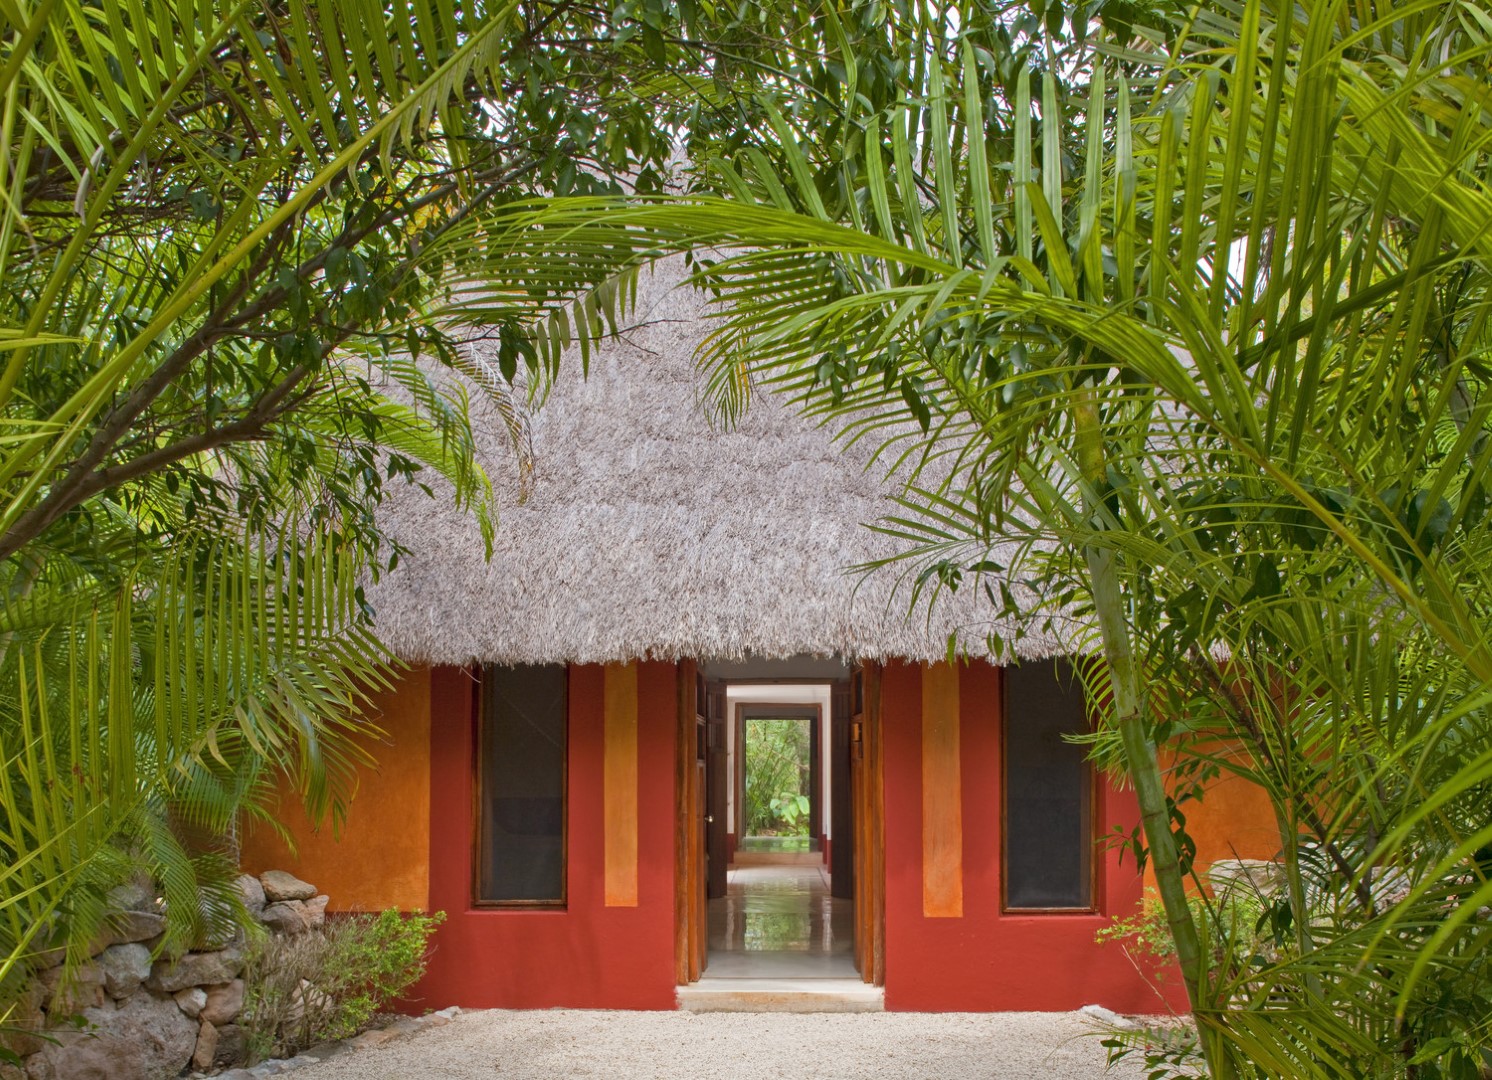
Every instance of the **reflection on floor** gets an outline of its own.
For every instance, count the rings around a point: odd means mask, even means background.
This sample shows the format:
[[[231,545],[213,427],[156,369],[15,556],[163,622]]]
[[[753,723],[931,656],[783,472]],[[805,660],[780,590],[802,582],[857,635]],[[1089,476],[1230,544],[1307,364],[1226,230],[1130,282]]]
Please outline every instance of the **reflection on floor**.
[[[729,869],[727,897],[709,901],[709,952],[706,973],[711,978],[754,979],[854,979],[852,901],[831,898],[826,870],[816,862],[809,865],[739,865]]]
[[[807,836],[747,836],[741,838],[738,852],[804,852],[817,851],[819,847],[818,841]]]

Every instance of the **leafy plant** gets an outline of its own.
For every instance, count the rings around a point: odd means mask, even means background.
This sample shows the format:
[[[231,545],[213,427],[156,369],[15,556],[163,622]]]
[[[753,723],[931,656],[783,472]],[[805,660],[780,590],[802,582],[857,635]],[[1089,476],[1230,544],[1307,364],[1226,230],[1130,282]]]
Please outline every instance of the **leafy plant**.
[[[1063,637],[1072,653],[1098,658],[1082,672],[1104,720],[1095,753],[1135,785],[1146,852],[1213,1076],[1415,1076],[1476,1068],[1492,1043],[1480,958],[1492,951],[1487,808],[1492,782],[1491,388],[1484,359],[1492,342],[1492,257],[1483,86],[1492,40],[1486,0],[1419,5],[1255,2],[1092,23],[1078,7],[951,4],[897,13],[902,62],[896,93],[855,106],[832,146],[797,137],[791,118],[764,130],[752,152],[700,164],[731,197],[555,202],[513,215],[508,249],[561,296],[601,263],[634,265],[687,250],[719,320],[701,355],[727,415],[769,388],[876,449],[907,483],[897,509],[882,522],[913,605],[951,589],[979,589],[991,602],[987,649],[1005,655],[1031,628]],[[1269,907],[1269,955],[1188,901],[1189,841],[1156,746],[1259,785],[1277,812],[1284,889]]]
[[[749,837],[775,835],[808,836],[810,801],[807,793],[809,742],[807,723],[799,718],[746,718],[745,807],[746,833]]]
[[[444,919],[444,912],[407,914],[389,908],[377,914],[354,914],[330,917],[324,927],[303,934],[268,936],[253,945],[246,957],[243,1019],[252,1059],[292,1055],[319,1042],[350,1037],[365,1029],[383,1010],[403,996],[424,974],[430,936]]]
[[[770,807],[775,816],[785,824],[790,834],[798,834],[798,827],[801,821],[805,826],[804,834],[806,834],[806,820],[810,812],[810,801],[807,795],[790,792],[784,792],[771,798]]]
[[[1138,911],[1131,914],[1113,917],[1108,924],[1095,932],[1095,941],[1100,944],[1113,943],[1122,947],[1132,960],[1156,968],[1158,977],[1165,978],[1166,966],[1175,962],[1176,956],[1174,939],[1170,935],[1164,909],[1153,890],[1147,890]]]
[[[312,819],[340,818],[348,795],[361,696],[394,669],[374,635],[365,586],[406,554],[376,514],[390,492],[410,487],[469,506],[485,536],[493,527],[493,490],[473,456],[472,393],[507,431],[523,472],[528,464],[511,382],[526,364],[537,394],[573,324],[605,322],[596,300],[548,316],[537,334],[526,321],[533,290],[496,288],[487,223],[503,203],[538,193],[660,191],[686,121],[691,141],[716,138],[758,115],[752,88],[789,55],[814,55],[827,32],[790,3],[754,5],[750,18],[685,1],[579,8],[540,0],[483,0],[455,5],[210,0],[107,7],[49,0],[0,11],[5,43],[0,78],[0,604],[0,1002],[26,975],[32,952],[61,943],[78,964],[98,926],[107,888],[139,870],[164,884],[171,950],[242,916],[231,897],[236,823],[283,772],[300,790]],[[473,359],[463,344],[484,335],[497,342],[495,364]],[[626,274],[597,290],[626,291]]]

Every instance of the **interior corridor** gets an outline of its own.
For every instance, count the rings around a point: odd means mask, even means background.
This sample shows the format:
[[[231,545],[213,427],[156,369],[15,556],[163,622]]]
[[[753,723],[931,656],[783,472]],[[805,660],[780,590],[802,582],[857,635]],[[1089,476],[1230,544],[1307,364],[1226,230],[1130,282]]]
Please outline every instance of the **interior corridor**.
[[[751,864],[749,856],[728,870],[726,897],[709,900],[709,952],[705,975],[713,979],[836,979],[857,978],[853,963],[853,901],[831,898],[827,873],[817,855],[805,855],[799,862]]]

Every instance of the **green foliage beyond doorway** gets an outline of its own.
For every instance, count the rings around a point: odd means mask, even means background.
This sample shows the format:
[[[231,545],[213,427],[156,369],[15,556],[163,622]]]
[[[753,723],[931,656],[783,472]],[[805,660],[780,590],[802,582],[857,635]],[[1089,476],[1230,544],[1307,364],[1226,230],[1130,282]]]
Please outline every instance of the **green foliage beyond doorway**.
[[[810,751],[809,720],[805,718],[748,718],[745,722],[745,836],[808,837],[810,832]]]

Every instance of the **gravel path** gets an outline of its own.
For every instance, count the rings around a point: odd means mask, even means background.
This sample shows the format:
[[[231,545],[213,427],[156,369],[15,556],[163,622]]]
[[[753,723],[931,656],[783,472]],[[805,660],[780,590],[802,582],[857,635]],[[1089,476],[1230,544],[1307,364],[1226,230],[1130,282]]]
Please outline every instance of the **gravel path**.
[[[626,1080],[697,1078],[703,1080],[928,1078],[958,1080],[1140,1078],[1145,1073],[1136,1063],[1107,1074],[1096,1025],[1079,1014],[778,1014],[488,1010],[462,1013],[450,1023],[380,1047],[357,1050],[294,1072],[295,1080],[541,1080],[579,1078]]]

